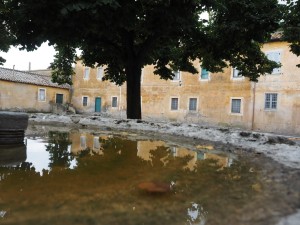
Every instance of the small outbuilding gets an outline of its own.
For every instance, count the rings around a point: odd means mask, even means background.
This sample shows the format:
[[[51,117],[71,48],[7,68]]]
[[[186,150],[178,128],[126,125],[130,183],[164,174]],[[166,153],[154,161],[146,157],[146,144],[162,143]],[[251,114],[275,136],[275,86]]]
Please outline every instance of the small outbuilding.
[[[29,72],[14,70],[15,69],[0,68],[0,111],[11,111],[34,112],[54,112],[58,110],[58,108],[63,108],[70,103],[70,85],[59,85],[51,81],[51,76],[45,75]]]

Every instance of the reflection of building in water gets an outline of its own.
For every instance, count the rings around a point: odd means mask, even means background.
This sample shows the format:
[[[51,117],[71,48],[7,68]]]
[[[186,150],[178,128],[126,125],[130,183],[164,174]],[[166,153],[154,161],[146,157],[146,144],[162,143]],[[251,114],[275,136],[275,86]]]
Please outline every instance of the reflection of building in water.
[[[159,147],[169,147],[170,153],[175,157],[184,157],[188,156],[192,158],[191,159],[188,164],[187,168],[193,169],[197,161],[198,160],[211,159],[216,160],[219,166],[223,167],[227,167],[231,165],[232,161],[229,157],[215,154],[198,151],[194,151],[186,149],[186,148],[171,146],[171,147],[167,146],[165,142],[161,141],[138,141],[138,156],[144,159],[145,160],[151,160],[151,152]]]
[[[205,153],[204,155],[204,159],[211,159],[216,161],[219,166],[224,167],[229,167],[231,165],[231,161],[233,161],[228,157],[227,157],[220,155],[208,153]]]
[[[161,141],[141,140],[143,141],[137,141],[137,156],[145,160],[150,161],[152,155],[151,151],[154,151],[160,147],[168,148],[173,157],[189,157],[192,159],[188,163],[187,168],[193,169],[195,167],[197,160],[211,159],[216,160],[219,166],[224,167],[230,166],[231,162],[232,163],[229,157],[215,154],[198,151],[193,151],[182,147],[168,146],[165,142]],[[103,139],[107,140],[109,137],[106,135],[95,135],[88,133],[71,133],[70,136],[72,140],[71,153],[76,154],[82,150],[89,149],[98,154],[103,154],[100,141],[99,139]]]
[[[88,133],[71,133],[70,135],[71,141],[72,139],[71,152],[74,154],[76,154],[82,150],[89,149],[98,154],[102,154],[103,153],[101,149],[101,144],[99,140],[99,138],[103,138],[105,139],[108,137],[106,136],[99,135],[95,135]]]

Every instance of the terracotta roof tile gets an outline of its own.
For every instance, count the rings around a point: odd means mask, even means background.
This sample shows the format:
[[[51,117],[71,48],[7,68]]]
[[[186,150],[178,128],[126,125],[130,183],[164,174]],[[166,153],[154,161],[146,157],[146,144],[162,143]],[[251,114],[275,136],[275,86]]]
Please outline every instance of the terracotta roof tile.
[[[22,83],[32,84],[36,85],[54,87],[68,89],[71,87],[68,84],[60,85],[51,81],[51,76],[37,74],[35,73],[21,71],[0,67],[0,80],[4,80],[13,82]]]

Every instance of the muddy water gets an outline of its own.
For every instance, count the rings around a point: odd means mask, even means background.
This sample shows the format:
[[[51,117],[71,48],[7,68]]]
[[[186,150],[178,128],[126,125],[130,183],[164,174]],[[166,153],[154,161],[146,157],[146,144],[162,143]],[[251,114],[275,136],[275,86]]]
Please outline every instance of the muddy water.
[[[128,133],[74,131],[70,132],[52,131],[45,136],[27,136],[26,153],[26,158],[15,156],[17,149],[6,163],[1,160],[0,175],[0,224],[43,224],[47,225],[64,224],[101,224],[108,225],[112,224],[153,225],[178,225],[259,224],[274,224],[283,215],[293,210],[289,200],[282,192],[286,188],[282,183],[276,184],[271,175],[247,157],[243,157],[227,152],[216,151],[217,146],[210,144],[198,143],[189,147],[179,145],[170,141],[143,137]],[[292,199],[300,196],[291,189],[290,194]]]

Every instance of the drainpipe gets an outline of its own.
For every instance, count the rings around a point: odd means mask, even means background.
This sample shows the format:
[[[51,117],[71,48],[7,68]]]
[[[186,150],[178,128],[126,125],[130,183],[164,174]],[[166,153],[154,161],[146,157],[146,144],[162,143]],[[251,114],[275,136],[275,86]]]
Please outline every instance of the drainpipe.
[[[253,82],[253,98],[252,113],[252,117],[251,130],[254,130],[255,114],[255,105],[256,91],[256,82]]]

